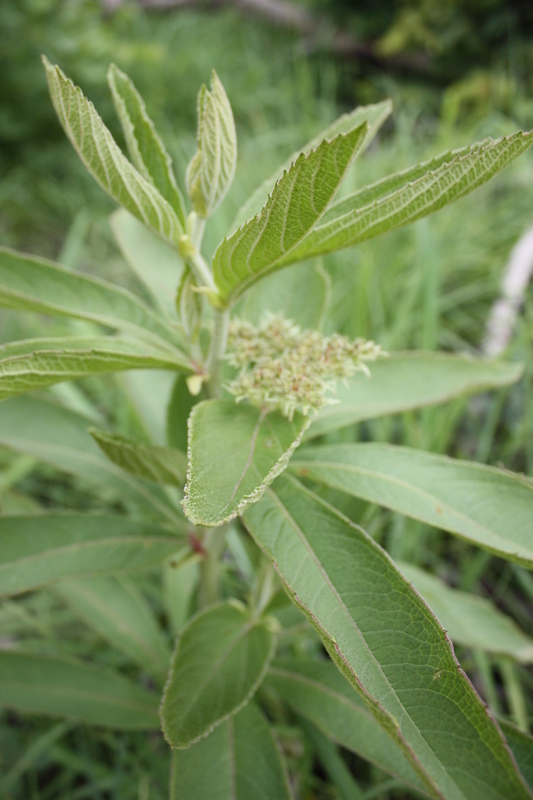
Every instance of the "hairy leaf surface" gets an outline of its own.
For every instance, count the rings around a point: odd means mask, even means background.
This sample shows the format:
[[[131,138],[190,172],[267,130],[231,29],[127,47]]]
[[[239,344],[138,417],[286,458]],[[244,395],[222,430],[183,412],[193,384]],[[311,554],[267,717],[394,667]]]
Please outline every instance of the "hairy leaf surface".
[[[123,469],[137,477],[158,483],[183,487],[185,480],[187,461],[185,454],[177,450],[138,442],[116,434],[101,430],[91,429],[91,434],[99,446],[111,461]]]

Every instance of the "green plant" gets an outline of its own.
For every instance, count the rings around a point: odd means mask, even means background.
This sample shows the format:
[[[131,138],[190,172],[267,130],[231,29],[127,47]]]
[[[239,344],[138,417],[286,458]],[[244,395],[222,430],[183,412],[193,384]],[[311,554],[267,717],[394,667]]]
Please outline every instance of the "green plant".
[[[337,443],[336,432],[360,421],[435,404],[468,392],[511,385],[521,377],[521,364],[421,352],[384,355],[374,343],[320,333],[330,287],[319,258],[423,217],[480,186],[533,143],[533,133],[521,133],[447,153],[335,200],[344,177],[391,111],[389,102],[358,109],[340,118],[288,162],[248,200],[209,263],[200,251],[205,224],[228,190],[236,167],[236,136],[230,104],[216,74],[198,96],[198,148],[186,174],[190,213],[173,174],[171,161],[131,80],[113,66],[108,79],[131,159],[125,158],[82,91],[45,60],[52,100],[63,127],[88,170],[123,208],[111,218],[116,238],[144,288],[144,297],[6,248],[0,251],[0,304],[11,309],[30,310],[78,320],[75,335],[10,343],[2,348],[0,366],[0,442],[90,480],[104,476],[114,514],[62,513],[7,515],[0,518],[0,594],[13,597],[49,585],[89,625],[128,659],[129,675],[79,660],[17,648],[0,651],[0,703],[10,709],[54,715],[123,731],[158,728],[157,704],[166,678],[160,712],[163,733],[173,749],[170,792],[172,798],[284,798],[305,790],[290,784],[271,723],[295,720],[342,796],[362,796],[330,739],[398,779],[391,788],[453,799],[531,797],[531,741],[526,732],[489,714],[456,660],[442,623],[458,643],[501,655],[527,664],[533,659],[533,642],[489,603],[455,591],[410,564],[396,564],[374,540],[323,497],[323,486],[393,509],[530,569],[533,555],[529,526],[533,499],[531,479],[500,470],[393,445]],[[167,409],[166,444],[147,435],[157,427],[147,412],[143,440],[104,429],[96,408],[80,407],[80,396],[69,395],[70,410],[37,398],[8,399],[66,381],[111,372],[149,369],[177,373]],[[179,635],[171,660],[165,632],[129,572],[149,569],[164,563],[165,614]],[[146,409],[160,389],[159,372],[136,386]],[[412,584],[438,613],[439,622]],[[131,675],[135,664],[145,685]]]

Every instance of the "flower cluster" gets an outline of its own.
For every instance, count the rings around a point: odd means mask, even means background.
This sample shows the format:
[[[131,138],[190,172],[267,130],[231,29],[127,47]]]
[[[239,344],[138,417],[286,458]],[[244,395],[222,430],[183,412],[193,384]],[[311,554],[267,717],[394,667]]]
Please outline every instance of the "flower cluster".
[[[379,346],[370,341],[359,339],[354,341],[338,334],[325,337],[313,330],[302,331],[294,323],[279,316],[270,316],[258,327],[239,319],[230,324],[228,361],[240,370],[238,376],[226,386],[239,402],[245,399],[258,406],[278,409],[291,420],[296,410],[306,415],[336,401],[326,394],[335,391],[336,378],[346,379],[359,370],[369,373],[365,361],[371,361],[384,354]]]

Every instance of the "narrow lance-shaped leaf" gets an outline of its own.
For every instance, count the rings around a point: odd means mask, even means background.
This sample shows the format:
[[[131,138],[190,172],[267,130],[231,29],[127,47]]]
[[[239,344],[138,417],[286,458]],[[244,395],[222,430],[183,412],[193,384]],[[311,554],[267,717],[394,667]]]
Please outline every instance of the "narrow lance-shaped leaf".
[[[311,447],[291,467],[300,474],[369,501],[376,503],[455,534],[499,556],[533,569],[533,539],[531,535],[531,521],[533,517],[533,481],[498,469],[403,447],[372,443]]]
[[[247,703],[262,682],[274,650],[273,636],[264,621],[251,618],[249,612],[233,603],[220,603],[197,614],[182,631],[178,639],[163,698],[160,712],[164,735],[172,747],[185,748],[207,735],[217,726]]]
[[[129,77],[112,63],[108,72],[108,81],[117,113],[121,123],[131,159],[143,177],[152,182],[161,195],[168,201],[176,213],[184,230],[186,226],[186,216],[183,198],[177,185],[172,165],[172,160],[158,134],[152,121],[147,113],[144,101]]]
[[[461,395],[509,385],[519,380],[523,372],[523,364],[477,359],[464,355],[417,352],[392,353],[388,359],[380,359],[372,364],[370,378],[359,372],[345,383],[338,381],[335,397],[339,404],[327,406],[314,418],[305,437],[310,438],[362,421],[445,402]]]
[[[260,502],[249,508],[244,515],[245,525],[276,568],[291,597],[320,634],[332,658],[365,701],[368,708],[408,758],[430,793],[451,800],[502,800],[532,797],[516,769],[502,736],[455,659],[446,634],[421,598],[417,595],[386,554],[365,532],[293,479],[283,476],[276,482],[276,492],[269,489]]]
[[[99,515],[65,513],[24,516],[0,516],[0,595],[14,595],[41,587],[67,577],[98,575],[139,569],[154,566],[184,547],[184,541],[157,525],[132,521],[127,518]]]
[[[361,150],[366,150],[391,112],[392,108],[392,101],[388,99],[377,104],[356,107],[353,111],[341,116],[312,139],[298,151],[293,152],[285,162],[268,178],[257,188],[239,210],[230,230],[235,230],[258,213],[266,201],[272,188],[282,175],[297,159],[303,153],[307,153],[316,148],[322,142],[327,139],[331,139],[341,133],[346,133],[356,128],[366,121],[368,125],[368,130]]]
[[[512,135],[494,141],[490,139],[459,151],[444,154],[424,165],[417,165],[408,170],[362,190],[332,206],[320,225],[294,250],[283,258],[280,265],[287,265],[294,262],[346,248],[386,232],[409,224],[468,194],[486,182],[504,168],[533,144],[533,132],[525,133],[520,131]]]
[[[0,706],[19,712],[74,719],[82,723],[120,730],[137,730],[154,729],[158,727],[157,710],[157,695],[151,693],[115,672],[70,658],[2,650],[0,654]]]
[[[254,406],[223,400],[208,400],[195,405],[189,418],[188,471],[184,505],[186,515],[196,524],[211,526],[220,525],[242,513],[246,507],[260,498],[265,489],[286,467],[310,420],[297,411],[291,422],[278,411],[268,413]]]
[[[253,703],[249,703],[246,707],[214,730],[208,737],[187,750],[174,750],[172,757],[172,767],[170,785],[170,800],[244,800],[292,800],[292,793],[276,742],[264,716]]]
[[[349,169],[364,143],[368,128],[364,123],[346,134],[340,134],[330,141],[326,140],[307,155],[302,154],[277,183],[261,212],[219,245],[213,257],[213,272],[216,285],[224,302],[231,303],[250,285],[281,265],[316,226],[333,199]]]
[[[53,385],[57,383],[103,373],[139,369],[159,368],[164,369],[193,369],[177,351],[156,349],[140,342],[119,340],[108,337],[67,337],[60,339],[37,339],[23,341],[0,347],[0,400]]]
[[[197,103],[198,120],[197,137],[198,149],[188,167],[186,175],[187,187],[194,209],[199,216],[205,218],[211,216],[226,194],[232,182],[235,170],[237,154],[237,144],[232,109],[224,89],[214,69],[211,76],[211,92],[204,84],[200,90]]]
[[[140,220],[174,243],[178,242],[184,231],[177,214],[168,201],[164,199],[154,185],[140,174],[122,153],[92,104],[62,71],[43,57],[51,98],[58,117],[68,137],[87,169],[102,187],[112,198]]]
[[[185,480],[187,461],[185,454],[177,450],[138,442],[119,435],[100,430],[90,429],[91,434],[99,446],[109,459],[123,469],[137,477],[158,483],[183,487]]]

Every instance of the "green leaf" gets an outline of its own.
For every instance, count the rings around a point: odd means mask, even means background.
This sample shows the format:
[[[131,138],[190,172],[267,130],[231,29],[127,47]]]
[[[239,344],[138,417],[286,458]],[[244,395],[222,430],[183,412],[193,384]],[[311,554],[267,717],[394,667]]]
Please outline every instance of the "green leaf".
[[[124,517],[84,514],[54,514],[27,515],[0,517],[0,595],[13,595],[38,588],[64,578],[105,574],[121,571],[129,571],[154,566],[183,547],[184,542],[156,524],[135,522]]]
[[[0,248],[0,305],[8,308],[46,313],[57,316],[88,320],[150,340],[160,345],[176,342],[176,338],[171,328],[137,297],[125,290],[95,278],[75,273],[48,261],[23,254],[4,248]]]
[[[53,591],[67,603],[84,623],[107,641],[114,648],[123,653],[134,662],[156,675],[166,672],[170,659],[170,652],[166,639],[152,610],[133,580],[127,575],[64,580],[54,586]]]
[[[165,609],[171,623],[172,628],[175,634],[179,633],[190,616],[191,607],[194,593],[198,583],[200,567],[198,561],[188,560],[183,563],[176,563],[176,560],[171,558],[164,564],[163,573],[163,598]]]
[[[102,450],[111,461],[136,477],[158,483],[183,487],[185,480],[187,461],[185,454],[179,451],[164,447],[137,442],[120,435],[96,429],[90,429],[90,433]]]
[[[346,134],[340,134],[330,141],[325,141],[307,155],[302,154],[286,173],[278,181],[261,212],[220,244],[213,256],[213,275],[222,300],[229,305],[253,283],[279,267],[312,231],[328,208],[349,169],[364,143],[368,128],[367,123],[363,124]]]
[[[266,487],[283,471],[309,423],[309,419],[297,412],[291,422],[277,411],[268,413],[248,404],[236,404],[233,400],[206,400],[194,406],[189,419],[188,472],[183,503],[187,517],[196,524],[211,526],[220,525],[242,513],[246,507],[260,499]]]
[[[498,722],[505,736],[519,767],[521,772],[531,789],[533,789],[533,737],[519,729],[511,723],[506,720],[498,719]]]
[[[207,735],[218,725],[247,703],[261,684],[274,651],[274,640],[265,622],[252,618],[245,609],[232,603],[220,603],[196,614],[182,631],[178,639],[161,706],[161,720],[164,734],[171,747],[186,748]]]
[[[119,674],[81,661],[63,657],[53,657],[23,652],[0,650],[0,706],[22,713],[40,714],[77,720],[82,723],[121,730],[153,729],[158,727],[157,712],[157,697]]]
[[[533,132],[525,133],[520,131],[512,135],[496,140],[489,139],[458,151],[443,154],[423,165],[416,165],[402,173],[388,177],[382,181],[341,200],[331,207],[321,223],[305,241],[283,258],[280,265],[285,265],[314,256],[321,255],[349,247],[389,231],[402,227],[430,214],[468,194],[486,182],[504,168],[533,144]]]
[[[114,339],[110,337],[66,337],[58,339],[35,339],[17,342],[0,347],[0,400],[62,382],[98,374],[136,369],[158,368],[171,369],[193,369],[189,362],[176,351],[155,349],[139,342]]]
[[[533,481],[495,468],[403,447],[374,443],[311,447],[291,467],[300,474],[455,534],[499,556],[533,569],[533,541],[531,535],[531,521],[533,517]]]
[[[232,182],[235,170],[237,155],[237,142],[232,109],[224,89],[214,69],[211,76],[211,92],[204,84],[199,90],[197,105],[198,120],[197,131],[197,152],[189,164],[186,175],[187,188],[195,211],[199,216],[205,218],[211,216],[226,194]]]
[[[197,403],[203,399],[202,393],[198,396],[191,395],[187,386],[186,380],[183,375],[178,375],[175,381],[167,408],[166,432],[166,436],[169,446],[185,452],[187,451],[188,436],[187,422],[192,409]]]
[[[175,318],[175,297],[184,267],[183,261],[176,250],[124,209],[119,209],[110,216],[110,225],[116,242],[125,260],[134,273],[142,282],[160,308],[171,318]]]
[[[445,633],[429,609],[396,568],[386,553],[361,529],[293,479],[283,476],[275,483],[276,493],[269,489],[260,502],[246,510],[243,521],[258,544],[273,563],[293,601],[303,611],[322,638],[330,655],[364,700],[370,711],[406,755],[430,792],[448,800],[505,800],[530,796],[517,771],[497,727],[457,663]]]
[[[191,748],[184,750],[174,750],[172,757],[172,767],[170,787],[170,800],[251,800],[291,800],[292,794],[276,742],[264,717],[254,703],[249,703],[245,708],[218,727],[207,737]]]
[[[158,134],[152,121],[148,115],[144,102],[130,78],[113,63],[108,70],[108,80],[117,114],[121,123],[131,159],[142,176],[153,184],[163,197],[172,206],[184,230],[186,226],[186,215],[183,197],[177,185],[172,165],[172,160]]]
[[[402,751],[381,727],[360,698],[332,662],[297,659],[275,660],[270,667],[264,685],[273,688],[281,698],[291,709],[309,720],[334,742],[352,751],[381,769],[399,778],[418,789],[425,791],[425,786]]]
[[[533,663],[533,639],[521,631],[512,619],[503,613],[487,599],[449,587],[445,582],[425,571],[410,564],[402,562],[395,562],[400,570],[422,596],[454,642],[468,647],[475,648],[498,655],[507,655],[522,663]]]
[[[88,171],[100,185],[113,199],[141,221],[172,242],[177,243],[184,232],[178,216],[170,204],[149,181],[140,174],[124,156],[92,104],[62,71],[43,57],[49,89],[53,105],[64,130]]]
[[[507,386],[519,380],[523,372],[523,364],[491,360],[475,359],[466,355],[417,352],[396,352],[386,359],[379,359],[371,365],[371,374],[369,378],[362,373],[358,373],[344,384],[338,381],[335,397],[340,404],[326,406],[314,419],[305,438],[312,438],[361,421],[411,410],[447,401],[461,395]]]
[[[340,134],[345,134],[355,129],[365,122],[368,124],[368,130],[362,148],[363,152],[373,140],[384,122],[392,111],[392,100],[386,100],[377,104],[357,107],[351,112],[341,116],[310,141],[300,150],[293,152],[289,158],[267,179],[258,187],[239,210],[230,230],[235,230],[258,213],[268,198],[269,193],[285,171],[289,169],[302,153],[307,153],[319,146],[322,141],[331,139]]]

